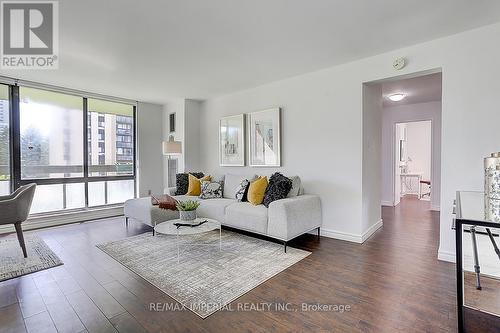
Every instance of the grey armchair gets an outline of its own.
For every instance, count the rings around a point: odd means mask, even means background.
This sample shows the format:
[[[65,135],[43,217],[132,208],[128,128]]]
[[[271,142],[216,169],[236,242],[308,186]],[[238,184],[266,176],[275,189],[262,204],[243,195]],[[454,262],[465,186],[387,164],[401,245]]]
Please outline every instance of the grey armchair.
[[[36,184],[29,184],[24,186],[19,187],[16,191],[9,195],[5,196],[0,196],[0,225],[9,224],[14,224],[16,231],[19,243],[22,249],[24,257],[27,258],[27,253],[22,230],[21,223],[27,220],[30,210],[36,187]]]

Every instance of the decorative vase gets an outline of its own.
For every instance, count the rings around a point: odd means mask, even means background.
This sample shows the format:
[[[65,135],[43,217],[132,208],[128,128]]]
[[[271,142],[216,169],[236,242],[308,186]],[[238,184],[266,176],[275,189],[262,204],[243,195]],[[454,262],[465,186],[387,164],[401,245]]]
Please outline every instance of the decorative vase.
[[[184,221],[192,221],[196,219],[197,215],[196,209],[191,211],[180,211],[180,219]]]
[[[484,201],[485,209],[485,219],[491,221],[496,222],[500,222],[500,153],[492,153],[491,156],[484,159],[485,177]]]

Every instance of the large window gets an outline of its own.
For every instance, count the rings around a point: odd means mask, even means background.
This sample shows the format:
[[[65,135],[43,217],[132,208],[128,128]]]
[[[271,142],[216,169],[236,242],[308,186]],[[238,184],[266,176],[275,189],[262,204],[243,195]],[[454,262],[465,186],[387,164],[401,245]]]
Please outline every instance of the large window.
[[[40,213],[100,206],[121,203],[135,196],[135,105],[85,97],[72,94],[29,87],[0,85],[0,195],[8,193],[21,185],[33,182],[38,184],[36,191],[31,213]]]
[[[10,127],[9,114],[10,110],[9,103],[9,87],[6,85],[0,85],[0,195],[5,195],[10,193],[11,184],[10,183],[10,133],[9,129]]]
[[[134,159],[134,109],[132,105],[118,103],[96,99],[88,99],[88,132],[91,134],[88,136],[89,148],[88,153],[89,177],[133,175]]]
[[[83,177],[83,101],[81,97],[58,93],[38,89],[19,87],[20,111],[21,168],[21,179],[61,178],[74,177]]]

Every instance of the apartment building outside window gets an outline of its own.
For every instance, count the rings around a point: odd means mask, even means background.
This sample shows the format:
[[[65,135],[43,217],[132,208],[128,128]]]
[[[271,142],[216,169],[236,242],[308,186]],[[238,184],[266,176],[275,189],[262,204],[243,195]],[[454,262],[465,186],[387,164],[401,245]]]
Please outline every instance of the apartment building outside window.
[[[32,214],[71,209],[84,209],[90,207],[121,203],[135,196],[135,131],[135,105],[90,98],[61,92],[29,87],[0,84],[0,195],[7,194],[21,185],[33,182],[38,184],[32,207]]]

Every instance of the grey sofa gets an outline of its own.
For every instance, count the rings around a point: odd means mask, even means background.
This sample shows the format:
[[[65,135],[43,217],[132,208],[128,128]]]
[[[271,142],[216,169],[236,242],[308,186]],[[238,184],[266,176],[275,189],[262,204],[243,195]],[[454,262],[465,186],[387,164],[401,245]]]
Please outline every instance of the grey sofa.
[[[286,247],[287,242],[300,235],[318,229],[318,236],[322,221],[322,215],[320,198],[316,195],[302,194],[300,183],[293,185],[298,187],[289,197],[272,202],[267,209],[264,205],[255,206],[248,202],[239,202],[234,198],[237,188],[242,179],[252,179],[254,176],[224,175],[224,197],[216,199],[201,199],[197,196],[175,195],[175,188],[169,188],[169,194],[178,200],[194,200],[202,202],[197,211],[198,216],[215,219],[221,222],[225,226],[266,236],[282,241]],[[133,219],[152,226],[165,221],[178,218],[180,214],[176,211],[164,210],[152,205],[150,197],[127,200],[124,207],[124,214],[128,224],[128,219]]]

